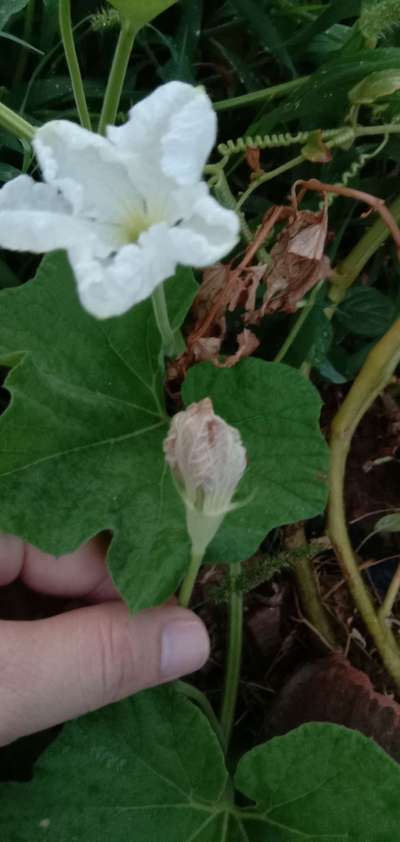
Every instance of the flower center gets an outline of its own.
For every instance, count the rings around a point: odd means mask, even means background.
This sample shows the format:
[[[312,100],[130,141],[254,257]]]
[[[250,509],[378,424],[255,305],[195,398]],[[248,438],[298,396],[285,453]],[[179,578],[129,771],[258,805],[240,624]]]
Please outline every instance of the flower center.
[[[135,243],[138,239],[141,233],[147,230],[152,226],[153,222],[146,214],[139,212],[132,213],[126,221],[124,226],[126,233],[128,243]]]

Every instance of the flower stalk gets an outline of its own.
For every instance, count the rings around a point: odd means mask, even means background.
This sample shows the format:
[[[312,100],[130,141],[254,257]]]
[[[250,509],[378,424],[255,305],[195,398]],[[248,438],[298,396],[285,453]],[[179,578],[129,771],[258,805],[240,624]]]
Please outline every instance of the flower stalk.
[[[101,113],[98,128],[98,132],[104,135],[106,130],[107,125],[114,125],[117,115],[128,65],[138,28],[131,19],[125,18],[122,22],[112,65],[107,85]]]
[[[87,104],[74,40],[71,13],[71,4],[70,0],[59,0],[59,25],[66,59],[70,76],[76,105],[81,125],[86,129],[91,130],[91,120]]]
[[[178,602],[182,607],[186,608],[189,606],[193,591],[200,568],[203,559],[204,553],[197,553],[193,551],[188,571],[182,584],[180,589]]]

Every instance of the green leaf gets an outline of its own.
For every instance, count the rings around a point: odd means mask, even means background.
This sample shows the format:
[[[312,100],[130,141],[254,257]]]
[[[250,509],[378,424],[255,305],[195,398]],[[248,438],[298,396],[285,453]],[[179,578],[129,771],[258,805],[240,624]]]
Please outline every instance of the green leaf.
[[[271,53],[278,61],[289,69],[293,76],[297,74],[290,55],[283,43],[278,32],[273,23],[266,9],[261,9],[258,0],[231,0],[231,4],[239,14],[241,18],[247,22],[254,36],[263,47],[269,49]]]
[[[320,33],[324,33],[335,24],[344,19],[348,19],[359,14],[361,6],[361,0],[336,0],[328,5],[315,20],[300,29],[287,43],[291,48],[295,45],[303,45],[309,43],[312,38]]]
[[[400,511],[383,517],[378,520],[375,525],[375,532],[400,532]]]
[[[270,839],[274,842],[332,842],[392,842],[398,833],[400,814],[398,787],[400,783],[400,769],[381,749],[361,734],[333,725],[311,723],[301,727],[283,737],[277,738],[250,751],[239,763],[235,782],[240,791],[257,804],[253,814],[253,822],[263,820],[266,827],[271,826],[272,835],[259,834],[249,835],[249,839],[259,842]]]
[[[344,300],[336,310],[336,319],[341,326],[350,333],[361,336],[372,337],[381,337],[389,328],[394,316],[392,301],[378,290],[372,287],[358,286],[351,289]]]
[[[1,0],[0,9],[0,30],[4,28],[4,27],[12,16],[13,15],[19,12],[23,9],[28,5],[29,0]]]
[[[400,769],[383,751],[362,735],[331,725],[307,725],[252,750],[240,761],[235,780],[238,790],[257,805],[246,808],[235,803],[218,740],[200,710],[171,687],[150,691],[66,726],[58,739],[40,760],[32,783],[3,785],[0,791],[0,805],[3,827],[7,829],[6,842],[123,842],[136,840],[145,842],[249,842],[311,842],[393,842],[397,838],[400,816],[399,795]]]
[[[176,588],[187,562],[189,548],[180,504],[164,462],[162,444],[169,424],[163,408],[161,373],[159,366],[160,341],[149,299],[121,318],[98,322],[79,306],[72,274],[65,257],[59,253],[46,258],[33,282],[2,293],[2,324],[0,332],[0,354],[3,364],[15,366],[6,383],[14,398],[1,420],[0,491],[2,498],[0,525],[3,530],[12,532],[56,555],[65,553],[105,528],[114,532],[108,562],[116,583],[133,610],[161,601]],[[197,289],[190,271],[183,268],[167,286],[173,326],[179,327]]]
[[[288,366],[254,358],[244,361],[232,369],[218,370],[209,362],[191,368],[183,388],[183,397],[187,404],[208,396],[212,399],[215,411],[232,425],[239,428],[247,450],[249,464],[239,488],[239,499],[250,499],[247,505],[228,515],[208,551],[207,560],[215,562],[238,561],[250,556],[270,530],[280,525],[311,517],[324,508],[326,500],[327,447],[320,433],[318,424],[321,402],[316,390],[302,375]]]
[[[107,561],[115,583],[133,611],[161,602],[176,589],[190,558],[182,503],[164,462],[162,444],[170,424],[164,409],[159,337],[149,299],[120,318],[97,321],[79,306],[72,274],[65,257],[58,253],[45,259],[34,281],[1,294],[0,362],[14,367],[5,384],[12,394],[12,402],[0,420],[0,495],[0,528],[15,534],[57,556],[71,551],[102,529],[113,533]],[[240,498],[251,496],[247,505],[231,513],[209,550],[209,559],[227,562],[241,560],[254,553],[270,528],[321,513],[326,501],[327,448],[318,428],[320,400],[316,391],[300,374],[285,366],[254,359],[245,361],[234,369],[222,371],[208,364],[192,368],[183,391],[188,403],[211,395],[218,413],[240,428],[251,461],[240,490]],[[182,268],[167,285],[168,305],[175,329],[182,323],[197,288],[190,271]]]

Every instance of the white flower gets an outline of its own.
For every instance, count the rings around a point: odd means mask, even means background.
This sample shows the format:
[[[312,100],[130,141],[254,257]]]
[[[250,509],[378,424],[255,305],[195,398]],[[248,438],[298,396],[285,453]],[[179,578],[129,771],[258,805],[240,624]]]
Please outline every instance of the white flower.
[[[207,398],[199,402],[191,404],[186,410],[176,414],[172,420],[169,433],[164,443],[165,456],[185,504],[188,530],[195,552],[202,554],[217,531],[227,513],[236,507],[231,501],[246,467],[246,451],[242,443],[239,431],[230,425],[214,412],[211,400]]]
[[[52,121],[37,130],[33,144],[45,183],[38,183],[27,176],[20,176],[0,189],[0,247],[39,253],[66,248],[76,278],[81,302],[88,311],[100,319],[118,315],[149,296],[159,284],[174,274],[177,264],[205,267],[225,256],[237,242],[239,225],[236,214],[220,206],[209,194],[207,186],[201,179],[203,168],[216,137],[216,116],[204,89],[179,82],[171,82],[161,87],[130,110],[128,122],[120,127],[108,126],[107,139],[67,121]]]

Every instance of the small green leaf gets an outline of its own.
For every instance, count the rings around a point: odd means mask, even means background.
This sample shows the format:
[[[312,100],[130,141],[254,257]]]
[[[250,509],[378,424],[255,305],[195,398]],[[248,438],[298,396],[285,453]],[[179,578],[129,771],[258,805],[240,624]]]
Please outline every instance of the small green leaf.
[[[400,532],[400,511],[383,517],[378,520],[375,525],[375,532]]]
[[[176,3],[178,0],[107,0],[124,18],[131,20],[139,29],[151,21],[168,8]]]
[[[307,725],[250,751],[239,763],[235,781],[238,790],[256,804],[246,808],[236,803],[218,740],[201,711],[172,687],[149,691],[66,726],[60,736],[40,760],[33,781],[28,784],[3,784],[0,791],[1,825],[8,830],[5,842],[140,842],[338,842],[394,842],[398,838],[400,769],[384,752],[364,736],[333,725]]]
[[[339,324],[348,332],[356,335],[370,337],[380,337],[388,330],[393,319],[393,303],[388,297],[373,287],[357,286],[350,290],[336,312],[336,318]]]

